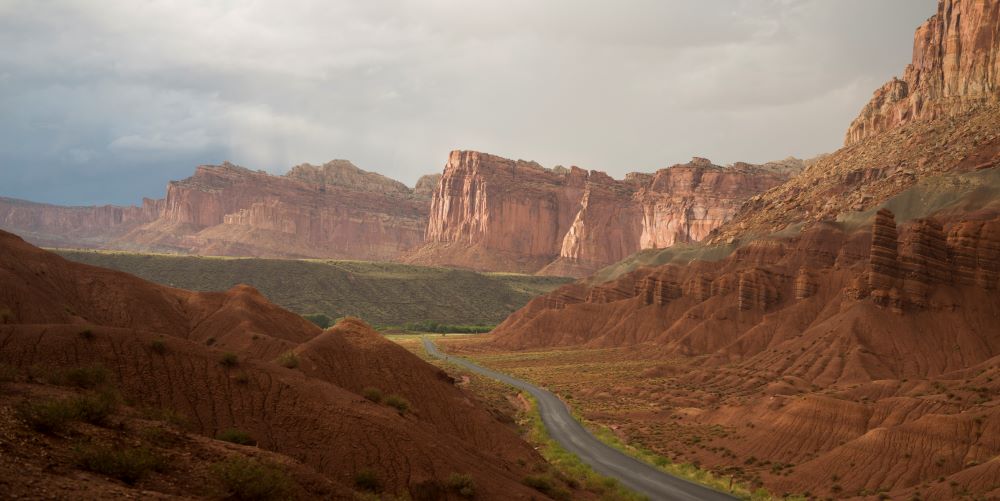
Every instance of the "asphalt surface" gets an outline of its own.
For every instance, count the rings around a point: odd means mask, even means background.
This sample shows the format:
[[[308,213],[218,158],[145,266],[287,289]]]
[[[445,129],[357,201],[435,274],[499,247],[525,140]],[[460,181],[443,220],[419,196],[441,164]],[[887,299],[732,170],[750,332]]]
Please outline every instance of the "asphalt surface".
[[[423,337],[423,344],[429,355],[463,367],[476,373],[492,378],[530,393],[536,399],[542,420],[550,436],[566,450],[575,454],[584,462],[603,475],[617,479],[626,486],[654,500],[732,500],[736,498],[729,495],[669,474],[651,465],[629,456],[603,443],[582,426],[573,416],[565,404],[553,393],[523,381],[478,365],[463,358],[444,354],[438,350],[430,339]]]

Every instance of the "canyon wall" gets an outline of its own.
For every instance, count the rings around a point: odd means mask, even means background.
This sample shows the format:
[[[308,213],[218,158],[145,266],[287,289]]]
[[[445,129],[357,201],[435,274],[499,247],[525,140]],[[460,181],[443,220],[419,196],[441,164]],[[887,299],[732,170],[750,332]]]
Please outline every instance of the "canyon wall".
[[[917,29],[915,34],[912,62],[907,66],[902,79],[896,78],[876,90],[872,99],[850,126],[844,144],[849,145],[911,121],[958,114],[983,105],[1000,101],[1000,2],[993,0],[970,1],[964,0],[939,0],[937,13]]]
[[[473,151],[456,151],[451,153],[437,190],[433,195],[425,245],[403,259],[416,263],[459,266],[483,270],[535,272],[548,275],[583,276],[643,249],[668,247],[676,243],[699,241],[730,218],[747,198],[782,183],[797,170],[795,166],[755,166],[743,163],[724,168],[698,157],[690,163],[660,170],[654,174],[631,173],[619,181],[602,172],[573,168],[546,169],[533,162],[516,161]]]
[[[362,171],[346,161],[335,161],[322,166],[298,165],[284,176],[275,176],[226,163],[218,166],[199,166],[192,177],[169,184],[161,217],[122,236],[117,243],[126,248],[165,250],[199,254],[274,257],[300,257],[387,260],[421,243],[425,226],[428,202],[401,184],[378,174]]]
[[[117,237],[140,225],[156,220],[163,209],[163,200],[143,199],[142,206],[115,206],[111,205],[71,207],[37,203],[22,200],[0,197],[0,229],[15,231],[39,245],[54,247],[102,247]]]

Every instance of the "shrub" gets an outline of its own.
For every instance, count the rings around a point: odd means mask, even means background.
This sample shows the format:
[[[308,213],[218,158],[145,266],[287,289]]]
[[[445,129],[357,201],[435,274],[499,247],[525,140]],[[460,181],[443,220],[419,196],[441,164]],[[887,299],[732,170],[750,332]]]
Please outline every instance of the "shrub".
[[[13,312],[8,308],[2,308],[0,311],[0,323],[6,324],[8,322],[13,320]]]
[[[211,346],[215,344],[216,343],[216,339],[214,337],[210,337],[206,339],[205,343],[207,346]]]
[[[299,360],[294,352],[289,351],[281,355],[278,359],[280,365],[286,368],[293,369],[299,367]]]
[[[250,379],[248,374],[245,372],[241,372],[235,376],[234,380],[237,384],[244,385],[248,384]]]
[[[398,411],[400,415],[404,414],[409,409],[410,405],[408,401],[402,397],[393,394],[386,397],[385,402],[389,406],[394,408]]]
[[[95,336],[94,332],[90,329],[81,330],[78,334],[79,337],[85,340],[92,340],[96,337]]]
[[[449,477],[446,484],[449,490],[457,493],[461,496],[467,498],[473,498],[475,495],[475,483],[471,476],[464,474],[452,473]]]
[[[77,464],[84,469],[119,479],[127,484],[132,485],[147,475],[150,471],[162,469],[164,463],[160,457],[145,447],[135,448],[129,448],[111,447],[102,445],[89,444],[85,445],[78,445],[75,450]]]
[[[212,466],[212,471],[226,491],[227,497],[243,500],[258,500],[287,499],[293,497],[293,483],[285,472],[276,467],[247,458],[239,457],[231,457]]]
[[[103,391],[98,393],[89,395],[81,396],[73,399],[72,404],[75,418],[96,425],[102,425],[107,422],[107,418],[117,410],[119,402],[118,395],[111,391]]]
[[[445,489],[441,483],[433,479],[429,479],[417,483],[409,488],[410,494],[414,501],[437,501],[446,498],[447,494]]]
[[[228,368],[234,367],[238,365],[238,358],[236,354],[230,352],[226,352],[220,359],[220,364]]]
[[[328,316],[324,314],[320,313],[309,314],[303,315],[303,318],[311,322],[319,327],[323,329],[329,328],[333,324],[333,320]]]
[[[229,428],[219,433],[216,437],[217,439],[241,445],[255,445],[256,443],[254,439],[247,433],[233,428]]]
[[[160,339],[156,339],[150,343],[150,348],[153,352],[161,355],[166,352],[166,345],[164,341]]]
[[[173,409],[160,407],[147,407],[142,409],[142,417],[149,420],[160,421],[171,424],[180,428],[184,428],[188,427],[189,423],[187,416]]]
[[[63,374],[63,378],[66,384],[72,386],[85,389],[89,389],[94,388],[103,384],[108,380],[108,372],[103,366],[93,366],[89,367],[81,367],[67,370]]]
[[[378,388],[372,387],[367,387],[362,390],[362,395],[367,399],[371,401],[376,403],[380,403],[382,399],[382,392]]]
[[[555,481],[550,475],[544,474],[533,474],[525,477],[522,481],[524,484],[534,489],[555,499],[569,499],[570,493],[562,488],[556,485]]]
[[[76,415],[75,407],[70,400],[50,400],[38,402],[24,400],[15,407],[15,412],[18,418],[34,430],[43,433],[54,433],[62,430]]]
[[[357,488],[365,491],[378,492],[381,488],[381,483],[374,471],[366,469],[356,473],[354,479],[354,483]]]

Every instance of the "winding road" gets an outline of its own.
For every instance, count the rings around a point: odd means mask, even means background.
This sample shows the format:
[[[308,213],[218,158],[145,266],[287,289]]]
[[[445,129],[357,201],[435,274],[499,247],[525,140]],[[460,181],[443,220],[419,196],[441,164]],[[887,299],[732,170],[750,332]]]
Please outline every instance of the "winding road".
[[[444,354],[438,350],[435,344],[425,336],[422,340],[426,351],[429,355],[461,366],[476,373],[492,378],[530,393],[536,399],[542,420],[550,436],[564,448],[577,456],[596,471],[606,476],[618,479],[621,483],[637,492],[647,496],[652,500],[731,500],[735,498],[727,494],[671,475],[651,465],[631,457],[603,443],[588,431],[573,417],[568,408],[555,394],[526,382],[481,366],[463,358]]]

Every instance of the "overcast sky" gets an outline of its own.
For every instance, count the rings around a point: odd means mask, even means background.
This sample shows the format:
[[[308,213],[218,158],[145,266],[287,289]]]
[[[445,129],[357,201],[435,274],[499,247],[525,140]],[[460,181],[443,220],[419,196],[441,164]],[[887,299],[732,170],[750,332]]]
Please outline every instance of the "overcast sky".
[[[145,196],[162,198],[167,180],[188,177],[196,165],[226,161],[281,174],[294,164],[343,158],[411,185],[422,174],[440,171],[451,149],[475,149],[505,156],[607,171],[617,177],[631,171],[651,171],[702,155],[720,163],[812,156],[839,148],[847,125],[882,82],[901,73],[910,59],[913,30],[935,11],[936,0],[660,0],[636,1],[533,0],[181,1],[95,0],[78,1],[0,0],[0,195],[62,204],[135,203]]]

